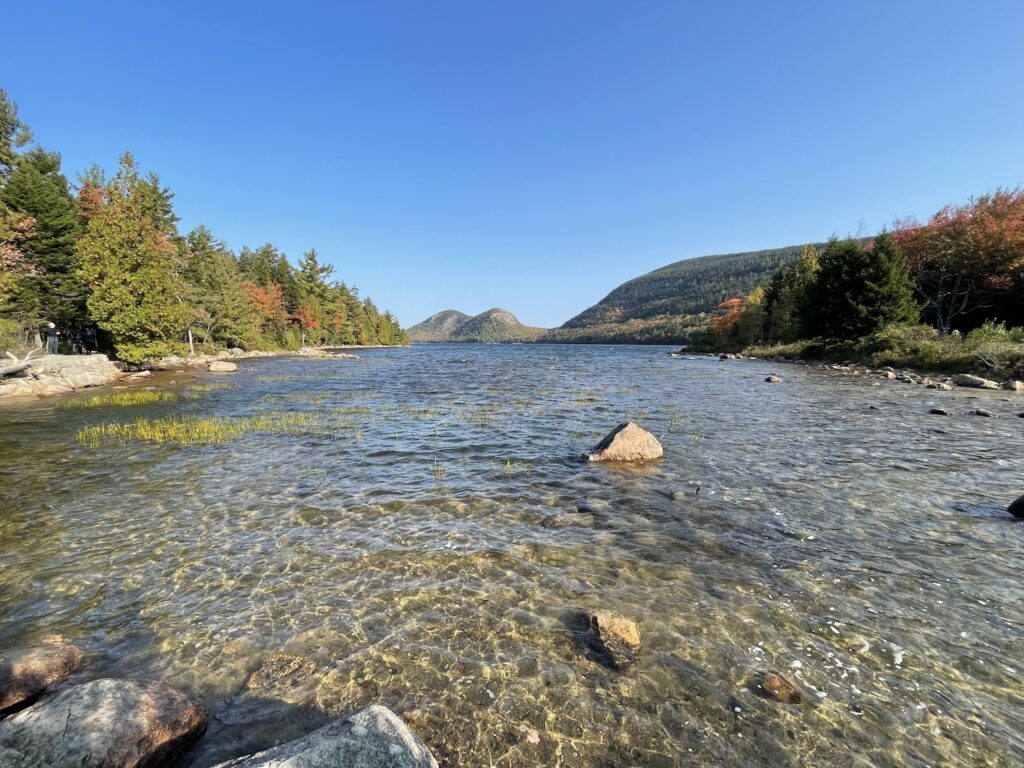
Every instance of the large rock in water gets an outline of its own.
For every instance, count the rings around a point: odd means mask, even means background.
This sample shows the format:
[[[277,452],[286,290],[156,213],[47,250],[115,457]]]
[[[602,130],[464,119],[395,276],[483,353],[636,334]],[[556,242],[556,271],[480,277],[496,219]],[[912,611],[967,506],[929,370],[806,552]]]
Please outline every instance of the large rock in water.
[[[1008,510],[1013,516],[1020,518],[1024,518],[1024,496],[1021,496],[1009,505]]]
[[[953,379],[953,383],[958,386],[965,387],[992,389],[999,389],[1000,385],[997,382],[985,379],[981,377],[969,374],[957,374]]]
[[[649,432],[641,428],[632,421],[618,426],[595,447],[589,455],[588,460],[592,462],[643,462],[663,457],[663,448],[657,439]]]
[[[16,648],[0,652],[0,712],[28,701],[39,694],[48,686],[61,681],[76,671],[82,659],[82,651],[73,645],[58,641],[50,641],[35,646]]]
[[[343,719],[334,722],[301,738],[253,755],[235,759],[221,764],[215,768],[436,768],[438,764],[422,741],[412,732],[398,716],[383,706],[373,705]]]
[[[207,714],[201,706],[185,695],[161,683],[102,679],[66,689],[0,722],[0,747],[6,747],[54,768],[152,768],[169,764],[203,732],[207,724]]]
[[[211,372],[233,372],[237,370],[237,364],[227,361],[215,360],[209,364],[208,370]]]

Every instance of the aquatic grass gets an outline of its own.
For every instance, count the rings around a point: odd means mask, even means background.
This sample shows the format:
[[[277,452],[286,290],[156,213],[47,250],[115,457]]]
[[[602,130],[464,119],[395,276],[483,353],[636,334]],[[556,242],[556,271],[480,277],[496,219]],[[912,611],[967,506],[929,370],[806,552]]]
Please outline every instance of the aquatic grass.
[[[143,406],[161,403],[174,402],[180,398],[178,393],[168,391],[146,390],[135,390],[102,395],[97,395],[83,399],[68,399],[59,402],[59,407],[66,408],[121,407]]]
[[[122,445],[136,441],[167,443],[179,445],[209,445],[226,443],[252,432],[277,433],[301,433],[317,425],[319,417],[315,414],[284,412],[271,412],[259,415],[239,418],[184,416],[160,418],[156,419],[142,418],[126,423],[112,423],[82,428],[76,435],[78,442],[94,448],[108,443]]]
[[[217,391],[227,390],[233,388],[233,385],[223,382],[217,383],[207,383],[190,385],[185,391],[185,396],[190,397]]]
[[[277,393],[265,395],[259,398],[258,402],[265,403],[301,403],[320,404],[328,400],[332,394],[320,391],[304,391],[280,394],[282,393]]]
[[[268,383],[290,381],[298,378],[297,374],[280,374],[276,375],[259,375],[255,377],[255,381]]]
[[[213,383],[211,384],[198,384],[179,390],[138,389],[93,396],[88,398],[72,398],[58,402],[58,407],[65,408],[131,407],[138,407],[196,399],[202,395],[231,388],[231,385],[224,383]]]

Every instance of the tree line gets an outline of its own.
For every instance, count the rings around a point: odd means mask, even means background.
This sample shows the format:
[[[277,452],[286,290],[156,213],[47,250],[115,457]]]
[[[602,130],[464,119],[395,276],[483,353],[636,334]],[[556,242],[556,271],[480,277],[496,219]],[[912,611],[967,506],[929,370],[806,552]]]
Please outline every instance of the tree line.
[[[112,178],[95,165],[80,175],[76,187],[62,174],[60,155],[32,144],[31,130],[19,119],[16,105],[0,89],[0,346],[11,346],[37,335],[39,326],[52,321],[66,338],[90,329],[98,332],[99,345],[126,361],[136,362],[200,347],[237,346],[248,349],[297,348],[303,345],[396,345],[408,343],[396,318],[359,294],[357,287],[332,279],[333,266],[322,263],[315,249],[305,252],[296,267],[271,243],[234,253],[202,225],[183,235],[178,230],[172,194],[154,173],[143,174],[131,153],[124,153]]]
[[[822,249],[808,244],[798,260],[777,270],[766,282],[745,296],[722,301],[710,326],[710,340],[715,346],[781,344],[810,339],[845,342],[866,338],[887,328],[928,323],[938,338],[970,330],[987,323],[1024,323],[1024,188],[1000,189],[962,205],[945,207],[924,224],[914,220],[899,220],[893,230],[868,239],[831,239]]]

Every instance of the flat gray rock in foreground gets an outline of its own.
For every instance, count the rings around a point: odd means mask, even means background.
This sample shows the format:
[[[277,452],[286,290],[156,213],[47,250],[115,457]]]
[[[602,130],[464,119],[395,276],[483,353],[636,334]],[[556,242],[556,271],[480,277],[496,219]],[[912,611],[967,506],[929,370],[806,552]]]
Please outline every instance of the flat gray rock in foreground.
[[[204,731],[208,717],[204,709],[184,694],[158,682],[140,682],[123,680],[101,679],[66,689],[0,722],[0,746],[22,753],[22,759],[57,768],[148,768],[168,765]]]
[[[437,763],[423,742],[391,710],[379,705],[373,705],[343,719],[334,722],[304,737],[250,756],[239,758],[220,764],[217,768],[436,768]]]

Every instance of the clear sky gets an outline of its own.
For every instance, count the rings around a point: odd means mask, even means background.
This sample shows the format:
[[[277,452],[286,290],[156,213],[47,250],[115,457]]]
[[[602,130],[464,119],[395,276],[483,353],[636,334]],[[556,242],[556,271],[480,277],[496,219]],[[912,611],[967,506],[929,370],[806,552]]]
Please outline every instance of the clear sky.
[[[310,246],[336,266],[336,273],[410,325],[445,307],[472,313],[503,305],[530,325],[557,326],[629,278],[682,258],[784,245],[879,228],[906,214],[925,217],[944,204],[1024,181],[1024,3],[1019,0],[835,0],[698,2],[414,0],[407,2],[84,3],[38,1],[6,4],[0,80],[43,146],[61,151],[69,177],[95,162],[111,170],[125,148],[174,191],[183,230],[204,222],[233,248],[271,241],[295,260]]]

